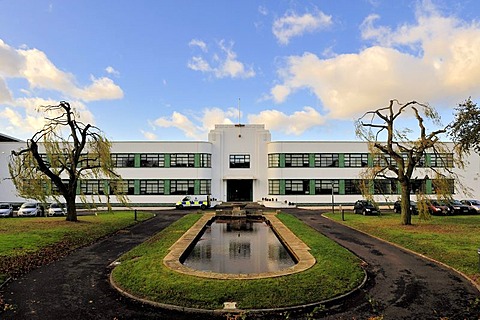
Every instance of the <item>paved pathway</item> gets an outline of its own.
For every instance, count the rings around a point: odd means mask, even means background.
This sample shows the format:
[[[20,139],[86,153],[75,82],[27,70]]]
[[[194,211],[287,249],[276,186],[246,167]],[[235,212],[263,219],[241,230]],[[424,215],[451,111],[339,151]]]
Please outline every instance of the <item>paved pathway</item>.
[[[467,280],[456,273],[428,260],[419,257],[401,249],[339,224],[321,216],[319,212],[295,209],[286,211],[292,213],[321,233],[332,239],[353,252],[367,263],[367,271],[370,277],[365,293],[357,297],[349,306],[350,310],[342,314],[333,315],[330,319],[352,319],[360,314],[360,319],[365,319],[369,316],[380,315],[386,320],[391,319],[480,319],[480,292]]]

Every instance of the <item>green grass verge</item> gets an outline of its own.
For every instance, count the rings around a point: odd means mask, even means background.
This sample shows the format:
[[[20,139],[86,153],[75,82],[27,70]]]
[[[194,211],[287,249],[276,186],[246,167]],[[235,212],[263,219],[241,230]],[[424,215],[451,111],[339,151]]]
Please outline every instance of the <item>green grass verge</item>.
[[[93,242],[98,239],[135,223],[133,211],[115,211],[86,216],[78,216],[78,222],[67,222],[64,217],[6,218],[0,220],[0,284],[9,276],[21,274],[30,270],[35,267],[49,262],[63,255],[76,248]],[[152,213],[142,212],[137,212],[137,220],[141,221],[152,217]]]
[[[480,285],[479,258],[477,251],[480,247],[480,215],[450,216],[432,216],[431,220],[425,221],[419,220],[417,215],[412,217],[412,225],[401,225],[400,214],[387,213],[377,216],[364,216],[351,213],[345,213],[345,221],[341,221],[341,214],[325,214],[330,218],[365,232],[427,256],[444,263],[460,271]]]
[[[312,255],[317,259],[317,263],[311,268],[303,272],[281,277],[250,280],[227,280],[209,279],[178,273],[164,266],[163,260],[169,249],[182,234],[186,231],[200,218],[201,214],[189,214],[176,222],[152,238],[121,257],[121,264],[113,270],[114,281],[123,289],[136,296],[158,302],[188,307],[211,309],[223,308],[223,303],[227,301],[235,301],[241,309],[282,307],[316,302],[346,293],[360,284],[364,276],[359,259],[348,251],[326,238],[291,215],[279,214],[279,219],[310,247]]]

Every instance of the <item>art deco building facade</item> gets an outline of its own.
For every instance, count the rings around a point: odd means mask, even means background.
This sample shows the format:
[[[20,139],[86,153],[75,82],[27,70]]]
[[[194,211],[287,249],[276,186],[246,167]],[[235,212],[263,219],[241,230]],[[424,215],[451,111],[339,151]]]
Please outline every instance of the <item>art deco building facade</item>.
[[[208,134],[208,141],[158,141],[112,142],[112,161],[124,180],[123,186],[132,204],[142,206],[171,205],[187,194],[210,195],[220,201],[258,201],[266,198],[284,202],[307,205],[330,204],[333,197],[336,204],[350,204],[362,197],[358,187],[360,173],[377,160],[369,152],[366,142],[328,141],[271,141],[271,133],[262,125],[218,125]],[[455,193],[455,199],[478,198],[480,163],[480,157],[475,154],[469,156],[467,166],[463,169],[454,168],[453,154],[448,153],[442,154],[426,153],[414,175],[417,179],[415,188],[421,188],[427,194],[435,197],[435,183],[429,176],[430,168],[447,167],[459,176],[451,179],[451,186]],[[23,147],[26,143],[4,135],[0,142],[0,202],[20,202],[25,200],[18,197],[14,186],[8,178],[8,162],[11,151]],[[399,196],[399,188],[396,180],[380,179],[371,183],[372,190],[380,202],[394,202]],[[100,180],[86,180],[79,187],[78,193],[89,195],[104,192],[104,186],[109,186],[112,182]],[[473,193],[467,195],[457,187],[461,184]]]

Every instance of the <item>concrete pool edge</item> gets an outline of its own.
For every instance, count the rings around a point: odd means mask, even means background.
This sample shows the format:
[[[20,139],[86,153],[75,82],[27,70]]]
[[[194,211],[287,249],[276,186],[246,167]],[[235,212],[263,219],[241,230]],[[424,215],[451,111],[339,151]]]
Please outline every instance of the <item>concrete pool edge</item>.
[[[256,279],[278,277],[302,272],[312,267],[316,263],[316,259],[309,252],[310,248],[282,223],[276,216],[276,212],[264,212],[263,215],[281,241],[295,257],[297,262],[294,266],[276,271],[251,274],[230,274],[211,272],[192,269],[184,265],[180,262],[180,258],[199,234],[207,223],[209,221],[215,217],[215,212],[205,212],[198,221],[173,244],[168,253],[163,260],[164,265],[174,271],[184,274],[206,278],[226,280],[229,279]]]

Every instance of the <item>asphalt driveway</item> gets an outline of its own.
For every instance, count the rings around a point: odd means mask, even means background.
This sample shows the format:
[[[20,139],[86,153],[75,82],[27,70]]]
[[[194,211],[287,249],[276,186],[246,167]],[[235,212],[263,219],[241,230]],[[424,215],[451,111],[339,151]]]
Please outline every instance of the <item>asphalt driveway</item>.
[[[320,232],[353,252],[365,261],[369,279],[365,288],[349,299],[340,303],[335,311],[321,315],[325,319],[366,319],[376,316],[383,316],[383,319],[480,319],[480,293],[472,284],[454,272],[410,253],[329,220],[321,216],[319,212],[291,208],[289,211]],[[33,271],[7,285],[1,290],[6,303],[12,305],[12,309],[0,314],[0,319],[167,319],[206,319],[205,315],[187,315],[164,311],[127,299],[111,288],[108,281],[109,265],[122,254],[150,237],[181,217],[186,212],[172,211],[160,211],[155,218],[118,233],[89,246],[78,250],[56,262]]]
[[[381,316],[385,319],[480,319],[480,292],[471,282],[451,270],[429,260],[420,257],[409,252],[325,218],[318,212],[308,210],[293,209],[287,210],[318,231],[353,252],[363,260],[369,277],[365,290],[351,301],[346,301],[343,308],[349,309],[342,313],[332,315],[331,319],[359,319],[367,319],[368,317]]]

